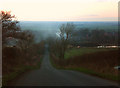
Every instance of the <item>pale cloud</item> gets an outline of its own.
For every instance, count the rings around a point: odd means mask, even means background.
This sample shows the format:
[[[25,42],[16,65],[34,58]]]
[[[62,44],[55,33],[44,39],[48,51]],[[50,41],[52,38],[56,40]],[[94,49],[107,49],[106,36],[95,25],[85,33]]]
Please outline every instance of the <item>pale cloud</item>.
[[[96,17],[100,16],[95,14],[91,14],[89,15],[85,15],[83,16],[90,17]]]

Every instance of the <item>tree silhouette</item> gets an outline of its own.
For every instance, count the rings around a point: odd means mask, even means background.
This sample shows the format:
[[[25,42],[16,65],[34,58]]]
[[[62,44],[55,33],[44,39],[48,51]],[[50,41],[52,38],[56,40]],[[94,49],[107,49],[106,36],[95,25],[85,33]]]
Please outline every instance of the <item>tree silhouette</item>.
[[[20,31],[21,30],[19,26],[17,24],[19,23],[16,19],[15,15],[11,15],[11,12],[9,11],[1,11],[0,14],[0,19],[2,23],[2,43],[4,44],[6,42],[6,38],[9,37],[16,37],[16,31]]]
[[[60,50],[61,48],[60,52],[61,50],[60,54],[60,58],[64,59],[64,55],[70,40],[72,38],[72,34],[73,30],[75,27],[73,23],[68,23],[66,24],[62,24],[60,28],[60,35],[61,41],[60,39],[61,43],[59,44],[61,44],[60,48],[61,46]]]

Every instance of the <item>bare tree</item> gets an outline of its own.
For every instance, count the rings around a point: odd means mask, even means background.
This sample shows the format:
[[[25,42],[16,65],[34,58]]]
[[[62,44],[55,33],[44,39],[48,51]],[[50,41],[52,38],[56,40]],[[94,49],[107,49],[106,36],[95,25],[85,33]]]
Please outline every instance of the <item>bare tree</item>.
[[[60,43],[58,44],[62,44],[60,46],[61,51],[60,49],[60,58],[64,59],[64,55],[70,40],[71,40],[72,36],[72,33],[75,27],[73,23],[68,23],[66,24],[62,24],[60,28]]]

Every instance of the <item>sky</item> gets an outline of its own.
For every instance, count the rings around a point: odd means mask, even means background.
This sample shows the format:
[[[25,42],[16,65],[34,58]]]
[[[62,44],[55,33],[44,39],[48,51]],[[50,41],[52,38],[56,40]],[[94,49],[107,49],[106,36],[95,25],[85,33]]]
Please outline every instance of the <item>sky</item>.
[[[9,11],[16,16],[19,21],[117,21],[118,17],[118,1],[120,0],[0,0],[0,10]]]

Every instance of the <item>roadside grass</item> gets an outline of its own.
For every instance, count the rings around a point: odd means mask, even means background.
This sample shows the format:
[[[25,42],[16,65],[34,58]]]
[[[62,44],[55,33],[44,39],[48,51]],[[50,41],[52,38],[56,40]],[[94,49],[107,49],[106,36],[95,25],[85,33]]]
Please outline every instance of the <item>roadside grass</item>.
[[[76,68],[62,68],[68,70],[73,70],[85,73],[86,74],[87,74],[100,77],[103,78],[105,78],[111,80],[118,81],[120,79],[118,77],[120,76],[110,75],[112,74],[107,74],[96,72],[92,70],[86,68],[80,67]]]
[[[118,70],[116,70],[115,71],[114,66],[118,65],[117,60],[118,62],[118,50],[116,49],[101,49],[99,50],[95,48],[91,48],[85,49],[85,47],[82,54],[79,53],[82,52],[82,48],[78,54],[73,54],[71,57],[70,53],[72,53],[71,51],[76,52],[80,50],[78,49],[74,49],[67,51],[68,52],[70,51],[69,56],[70,55],[68,59],[62,60],[60,63],[60,59],[53,54],[51,54],[51,56],[50,60],[53,66],[58,69],[73,70],[85,73],[91,75],[103,78],[110,80],[117,81],[115,82],[120,81],[120,76],[118,74]],[[87,51],[85,54],[85,50],[87,50]],[[88,51],[90,51],[91,50],[90,54]],[[61,64],[62,63],[64,64]]]
[[[26,65],[28,66],[24,65],[20,65],[13,68],[14,71],[8,74],[7,74],[2,77],[2,84],[3,86],[8,84],[11,80],[13,80],[18,76],[24,73],[25,72],[32,70],[39,69],[42,61],[42,57],[41,56],[39,63],[38,61],[36,65]]]
[[[81,55],[93,53],[102,51],[115,50],[117,49],[113,48],[90,48],[86,47],[88,48],[73,48],[69,50],[66,51],[65,55],[65,59],[68,59],[75,56],[80,56]]]
[[[2,85],[4,86],[8,86],[11,82],[11,81],[15,79],[19,76],[25,72],[27,72],[27,71],[36,69],[40,68],[41,63],[42,61],[44,50],[44,41],[41,42],[36,44],[33,44],[31,47],[23,49],[16,47],[2,47],[2,63],[3,61],[2,68],[3,68],[2,71]]]
[[[51,63],[53,66],[54,67],[58,69],[71,70],[80,72],[94,76],[100,77],[106,79],[116,81],[120,81],[120,77],[118,76],[113,75],[109,74],[107,74],[96,72],[92,70],[85,68],[81,67],[73,68],[75,67],[71,68],[73,67],[67,67],[59,66],[56,64],[54,62],[51,58],[50,61],[51,59]]]
[[[109,74],[106,74],[93,71],[95,70],[86,69],[88,68],[76,67],[78,68],[74,67],[76,68],[72,67],[74,68],[70,67],[66,67],[60,66],[54,63],[53,59],[52,61],[52,56],[50,59],[51,63],[53,66],[54,67],[57,69],[67,70],[71,70],[80,72],[94,76],[95,76],[106,79],[116,81],[116,82],[120,81],[120,76],[113,75]]]

